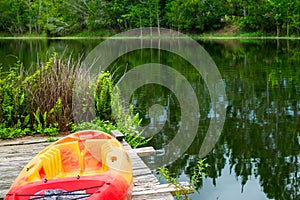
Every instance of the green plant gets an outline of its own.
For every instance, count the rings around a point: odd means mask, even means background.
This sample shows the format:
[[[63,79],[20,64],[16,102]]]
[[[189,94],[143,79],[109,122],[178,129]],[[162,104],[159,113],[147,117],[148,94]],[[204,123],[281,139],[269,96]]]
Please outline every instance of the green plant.
[[[46,141],[49,142],[54,142],[58,140],[58,138],[55,138],[51,136],[49,137],[48,137]]]
[[[160,173],[160,178],[162,178],[166,180],[169,184],[174,186],[175,188],[175,195],[176,199],[181,199],[182,197],[181,193],[183,193],[183,197],[184,199],[188,199],[187,192],[192,188],[198,188],[198,184],[202,181],[203,176],[206,176],[205,171],[205,170],[208,166],[205,162],[206,159],[198,159],[195,166],[192,169],[192,175],[190,179],[190,188],[187,188],[182,185],[178,180],[179,179],[166,168],[159,168],[158,171],[159,175]]]
[[[128,144],[133,148],[136,148],[141,146],[145,146],[152,138],[153,137],[149,138],[146,138],[142,136],[142,132],[140,132],[136,131],[133,135],[132,133],[125,134],[125,139]]]
[[[71,99],[74,71],[74,66],[71,66],[71,58],[67,59],[63,59],[62,57],[58,57],[55,52],[49,59],[47,63],[39,68],[31,75],[26,77],[23,82],[26,87],[27,96],[30,106],[29,111],[32,117],[32,126],[34,134],[41,133],[52,136],[57,135],[59,131],[67,131],[72,119],[71,114]]]
[[[34,120],[33,126],[34,134],[45,134],[50,136],[54,136],[58,134],[58,123],[56,122],[52,123],[54,124],[49,124],[47,123],[47,119],[48,115],[47,112],[43,112],[45,113],[41,114],[39,107],[36,112],[35,114],[34,112],[34,116],[35,122]],[[42,117],[42,121],[41,119]]]
[[[20,125],[15,125],[11,127],[5,127],[4,124],[0,124],[0,139],[14,139],[12,138],[24,136],[31,132],[32,131],[28,128],[23,128],[17,127]]]
[[[46,128],[45,129],[46,132],[50,131],[51,132],[55,131],[54,128],[58,130],[64,130],[65,128],[69,126],[68,123],[68,121],[63,121],[65,116],[64,115],[63,111],[64,107],[63,107],[61,98],[59,96],[58,99],[54,106],[51,108],[48,115],[44,120],[49,121],[50,125],[50,127]],[[47,113],[47,112],[48,111],[44,112]],[[71,123],[70,121],[69,123]]]
[[[95,119],[90,122],[83,122],[77,125],[73,124],[72,127],[72,132],[74,132],[82,130],[97,130],[102,131],[108,133],[109,133],[113,130],[117,129],[117,127],[110,122],[108,121],[104,121],[99,119]]]
[[[194,165],[192,176],[190,182],[191,185],[195,188],[199,188],[198,186],[202,181],[203,176],[206,176],[205,170],[208,166],[205,162],[206,159],[198,159],[196,165],[195,167]]]
[[[36,66],[36,70],[32,71],[33,67],[26,72],[30,75],[24,76],[25,72],[22,65],[19,61],[8,71],[4,72],[0,71],[0,115],[1,133],[0,137],[5,139],[9,138],[22,136],[30,133],[35,134],[57,135],[58,131],[65,131],[69,130],[73,119],[72,112],[72,91],[74,80],[75,72],[74,68],[80,64],[80,59],[76,62],[72,61],[71,56],[67,59],[62,57],[58,57],[55,52],[49,59],[47,63],[40,66]]]
[[[33,125],[34,133],[42,133],[43,128],[43,124],[40,119],[40,109],[38,108],[36,112],[34,114],[34,123]],[[45,116],[46,113],[45,112],[43,116]]]
[[[47,120],[49,124],[58,123],[58,127],[60,131],[68,131],[70,128],[70,123],[73,119],[72,110],[72,96],[74,84],[75,74],[75,68],[79,67],[80,63],[80,59],[73,61],[71,57],[65,58],[61,54],[60,58],[55,52],[46,64],[38,67],[32,75],[26,77],[24,81],[26,85],[26,91],[28,96],[30,107],[30,113],[34,113],[36,112],[39,107],[41,113],[47,112],[49,115]],[[34,118],[33,114],[30,117]]]
[[[178,178],[174,176],[176,175],[171,174],[169,170],[166,168],[159,168],[158,171],[160,175],[160,178],[164,178],[169,183],[170,187],[171,185],[174,186],[175,190],[175,196],[176,200],[177,200],[181,199],[182,195],[181,196],[182,191],[184,194],[183,199],[188,199],[187,192],[187,188],[183,187],[178,180]]]
[[[112,78],[109,72],[103,72],[98,78],[97,84],[94,96],[95,97],[96,111],[96,116],[103,120],[112,120],[111,116],[112,114],[111,107],[112,95],[113,87],[113,83]]]
[[[24,85],[22,83],[22,79],[23,77],[21,72],[23,68],[21,63],[17,62],[14,67],[10,67],[10,70],[6,72],[0,72],[0,130],[1,128],[0,134],[0,138],[6,139],[14,137],[24,136],[28,131],[30,115],[28,108],[28,100],[26,94]]]
[[[128,106],[130,107],[126,111],[121,103],[120,96],[120,90],[117,88],[115,88],[113,93],[112,96],[113,101],[112,99],[113,118],[115,121],[118,128],[125,135],[125,139],[132,148],[134,148],[145,145],[147,143],[152,139],[152,137],[148,138],[143,137],[142,134],[143,132],[138,130],[140,125],[142,121],[139,117],[138,113],[134,115],[133,112],[133,105]]]
[[[71,129],[98,129],[109,133],[111,130],[118,129],[125,135],[125,140],[134,148],[146,144],[151,138],[146,139],[142,136],[142,132],[138,130],[141,121],[138,114],[133,115],[133,106],[130,106],[127,112],[123,112],[124,108],[120,103],[120,93],[114,95],[119,103],[113,104],[112,100],[113,96],[112,92],[113,84],[111,75],[107,72],[101,74],[96,85],[87,80],[87,87],[82,89],[80,87],[77,92],[78,96],[85,95],[79,107],[79,111],[85,113],[88,120],[92,113],[89,108],[91,107],[92,103],[90,92],[95,87],[95,93],[93,94],[95,98],[97,117],[96,121],[84,122],[76,126],[72,125],[74,120],[73,116],[74,107],[72,107],[72,98],[75,79],[75,68],[79,67],[80,63],[80,58],[77,62],[73,63],[71,58],[65,59],[58,57],[55,52],[49,59],[46,64],[39,66],[29,75],[25,77],[23,74],[22,64],[19,62],[7,72],[0,74],[0,123],[1,125],[0,138],[10,138],[22,136],[28,134],[44,134],[49,136],[53,136],[57,135],[59,131],[68,131]],[[117,109],[116,115],[112,116],[112,106]],[[18,73],[17,69],[21,70]]]

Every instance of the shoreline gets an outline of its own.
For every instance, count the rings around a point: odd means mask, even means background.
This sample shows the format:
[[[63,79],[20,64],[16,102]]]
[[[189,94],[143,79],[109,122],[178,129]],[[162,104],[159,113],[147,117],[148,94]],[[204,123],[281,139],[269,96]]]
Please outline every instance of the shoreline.
[[[291,37],[283,36],[278,37],[276,36],[246,36],[248,35],[243,36],[243,34],[239,35],[235,34],[198,34],[200,35],[194,34],[187,34],[185,35],[189,37],[196,40],[241,40],[245,39],[256,40],[300,40],[300,36],[289,36]],[[109,38],[111,38],[115,35],[109,36],[92,36],[94,35],[88,36],[68,36],[54,37],[50,37],[42,35],[38,36],[38,35],[29,36],[28,35],[24,36],[0,36],[0,40],[53,40],[97,40],[101,40]],[[124,39],[124,37],[122,38],[114,37],[114,39]],[[129,37],[132,39],[137,38],[141,38],[139,37]]]

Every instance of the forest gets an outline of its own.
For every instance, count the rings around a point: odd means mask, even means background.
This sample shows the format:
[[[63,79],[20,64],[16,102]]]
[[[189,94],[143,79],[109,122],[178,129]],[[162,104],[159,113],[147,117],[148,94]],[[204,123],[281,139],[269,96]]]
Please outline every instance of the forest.
[[[29,35],[61,36],[80,35],[96,35],[101,36],[126,30],[139,27],[161,27],[174,29],[186,33],[194,34],[213,33],[249,33],[259,36],[273,36],[282,37],[299,36],[300,30],[300,1],[290,0],[0,0],[0,32],[2,36]]]

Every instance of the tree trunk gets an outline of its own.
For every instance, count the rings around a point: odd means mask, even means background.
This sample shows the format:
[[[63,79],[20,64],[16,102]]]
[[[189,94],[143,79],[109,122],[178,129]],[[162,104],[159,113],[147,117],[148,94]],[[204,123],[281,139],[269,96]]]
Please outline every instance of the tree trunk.
[[[157,20],[158,34],[160,37],[160,24],[159,13],[158,4],[158,0],[156,2],[156,12]]]
[[[32,20],[30,16],[29,25],[29,33],[31,36],[32,30]]]
[[[152,38],[152,25],[153,27],[152,23],[152,19],[151,14],[152,16],[151,4],[149,8],[150,22],[150,35]]]
[[[288,19],[286,26],[286,36],[289,37],[289,21]]]
[[[142,21],[141,16],[139,17],[140,21],[140,37],[143,38],[142,25]],[[141,40],[142,40],[142,39],[141,38]]]
[[[39,0],[39,5],[38,16],[39,14],[38,19],[40,19],[41,17],[41,10],[42,2],[43,1]],[[39,22],[38,24],[38,33],[42,32],[41,31],[41,27]],[[38,21],[40,20],[36,20]]]
[[[278,24],[277,26],[277,37],[281,36],[280,35],[280,28]]]
[[[243,7],[243,14],[245,18],[247,17],[246,6],[246,1],[244,0],[243,3],[244,4]]]

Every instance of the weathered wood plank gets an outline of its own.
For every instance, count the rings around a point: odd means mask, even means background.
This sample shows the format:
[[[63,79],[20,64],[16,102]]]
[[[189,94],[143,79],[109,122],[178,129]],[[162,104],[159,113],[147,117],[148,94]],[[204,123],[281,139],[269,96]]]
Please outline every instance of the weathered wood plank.
[[[134,177],[134,183],[137,182],[145,182],[154,180],[158,183],[159,183],[158,179],[152,174],[147,174],[149,175],[137,176],[139,177]]]
[[[174,200],[174,197],[169,193],[159,193],[157,194],[143,195],[134,196],[133,195],[132,200]]]
[[[23,168],[35,155],[51,143],[47,142],[45,138],[28,137],[11,141],[0,141],[0,156],[1,160],[0,165],[0,199],[4,197],[8,190],[10,186]],[[124,147],[127,151],[131,159],[133,167],[133,182],[134,183],[132,200],[137,200],[149,199],[154,200],[173,200],[171,192],[175,189],[166,185],[161,185],[157,178],[153,175],[151,171],[139,156],[146,155],[156,151],[151,147],[144,148],[138,149],[132,149],[124,140],[122,143]]]
[[[21,145],[37,144],[40,143],[47,143],[47,140],[44,138],[37,138],[39,139],[27,140],[23,140],[25,139],[20,140],[8,141],[1,141],[0,146],[0,147],[5,146],[9,146],[9,147]]]
[[[118,130],[112,130],[111,133],[111,135],[115,137],[118,141],[123,141],[123,140],[125,136]]]
[[[134,150],[137,155],[141,157],[146,156],[152,155],[156,153],[156,150],[152,147],[140,147],[142,148],[138,148],[134,149]]]
[[[0,189],[0,199],[3,199],[8,191],[8,189]],[[1,183],[1,185],[2,185],[2,184]],[[5,185],[5,184],[4,183],[4,185]]]
[[[133,175],[134,177],[141,176],[145,175],[152,174],[150,170],[148,169],[144,168],[142,169],[138,169],[133,171]]]
[[[170,193],[175,196],[176,192],[178,192],[181,194],[189,194],[194,192],[194,189],[190,187],[189,183],[187,182],[181,182],[177,184],[179,185],[162,184],[158,185],[150,185],[136,186],[133,191],[132,195],[134,196],[143,195],[155,194],[160,193]]]

